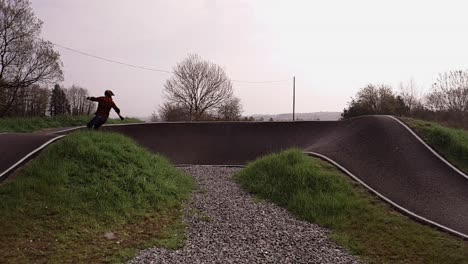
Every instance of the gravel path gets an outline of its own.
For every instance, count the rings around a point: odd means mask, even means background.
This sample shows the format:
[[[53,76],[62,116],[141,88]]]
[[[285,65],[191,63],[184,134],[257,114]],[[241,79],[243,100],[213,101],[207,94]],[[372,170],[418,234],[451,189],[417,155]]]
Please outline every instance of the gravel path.
[[[179,250],[171,250],[160,248],[154,248],[142,251],[139,256],[128,263],[134,264],[139,263],[359,263],[356,259],[328,239],[326,230],[313,224],[297,220],[284,209],[268,202],[257,200],[245,192],[231,178],[240,169],[234,168],[199,166],[181,168],[197,180],[198,189],[194,194],[186,210],[186,220],[188,227],[186,246]]]

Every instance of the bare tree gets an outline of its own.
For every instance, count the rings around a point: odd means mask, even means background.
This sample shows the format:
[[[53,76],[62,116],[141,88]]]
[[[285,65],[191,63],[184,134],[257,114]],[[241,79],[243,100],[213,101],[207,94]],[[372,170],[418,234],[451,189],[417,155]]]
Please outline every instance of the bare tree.
[[[160,118],[157,112],[155,111],[153,111],[150,117],[150,121],[152,122],[156,122],[160,121]]]
[[[401,115],[405,114],[408,110],[402,97],[395,95],[390,86],[382,84],[376,85],[370,84],[358,91],[355,100],[353,97],[349,104],[348,108],[343,110],[342,119],[346,119],[362,115],[388,114]]]
[[[373,113],[377,114],[381,114],[386,113],[391,111],[395,104],[395,96],[390,86],[384,85],[386,84],[381,84],[377,85],[369,84],[358,92],[357,97],[357,102],[366,107]]]
[[[50,91],[46,88],[43,88],[36,84],[25,88],[18,91],[17,98],[9,109],[16,116],[42,116],[46,115],[49,99],[49,95]]]
[[[6,115],[17,98],[18,92],[23,89],[37,83],[47,84],[63,79],[62,66],[58,53],[54,51],[52,43],[38,39],[43,22],[36,18],[34,14],[29,0],[0,0],[0,117]]]
[[[50,92],[49,89],[40,87],[40,86],[36,84],[31,86],[26,89],[27,94],[24,98],[24,104],[23,108],[26,116],[45,116],[46,114],[49,101],[49,96]]]
[[[90,115],[95,109],[95,104],[91,101],[85,99],[89,96],[89,91],[85,88],[80,87],[76,85],[72,85],[70,88],[66,89],[65,90],[66,95],[68,100],[70,104],[70,107],[71,115]]]
[[[432,87],[432,91],[427,97],[427,103],[429,107],[435,111],[448,111],[464,113],[468,112],[468,71],[463,71],[452,71],[440,74],[436,81]]]
[[[445,105],[443,101],[444,96],[442,92],[438,91],[433,91],[425,96],[425,106],[431,111],[441,111],[445,109]]]
[[[413,79],[410,79],[409,81],[405,83],[401,82],[399,87],[400,93],[400,95],[403,100],[405,104],[409,109],[411,111],[417,108],[421,105],[421,101],[418,89]]]
[[[173,104],[168,102],[165,102],[159,109],[159,119],[162,121],[188,121],[190,118],[190,114],[187,110],[187,109],[180,105]]]
[[[190,120],[199,120],[207,113],[222,105],[231,99],[233,95],[233,91],[231,82],[221,67],[210,62],[204,60],[197,55],[189,55],[186,59],[179,63],[174,69],[174,75],[166,83],[164,87],[164,95],[170,103],[184,108],[188,111]]]
[[[236,97],[232,97],[232,98],[228,100],[217,108],[217,112],[216,114],[218,119],[219,119],[227,121],[236,121],[240,120],[242,112],[242,107],[240,103],[240,99]]]

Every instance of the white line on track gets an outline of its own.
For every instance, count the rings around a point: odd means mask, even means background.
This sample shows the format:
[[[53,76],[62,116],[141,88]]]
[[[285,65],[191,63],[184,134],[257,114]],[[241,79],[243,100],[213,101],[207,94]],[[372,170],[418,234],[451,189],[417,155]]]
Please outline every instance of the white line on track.
[[[79,127],[75,127],[61,130],[48,133],[47,133],[48,135],[61,133],[66,132],[67,132],[80,129],[83,128],[87,127],[85,126],[77,126]]]
[[[404,123],[400,120],[392,116],[386,116],[396,121],[405,128],[421,143],[430,151],[443,162],[458,173],[459,174],[467,179],[468,179],[468,176],[463,172],[454,166],[450,163],[433,149],[410,128]]]
[[[352,173],[335,161],[328,157],[324,155],[318,153],[312,152],[303,152],[308,155],[318,157],[327,161],[331,163],[345,173],[358,182],[363,186],[385,201],[398,209],[408,215],[426,223],[437,227],[448,232],[461,237],[468,240],[468,235],[457,231],[443,225],[435,222],[419,215],[405,208],[394,202],[382,194],[375,190],[365,183]]]
[[[192,164],[176,164],[172,166],[179,168],[196,166],[207,167],[221,167],[238,168],[244,168],[247,166],[245,165],[219,165],[221,164],[212,165],[202,164],[204,165]]]

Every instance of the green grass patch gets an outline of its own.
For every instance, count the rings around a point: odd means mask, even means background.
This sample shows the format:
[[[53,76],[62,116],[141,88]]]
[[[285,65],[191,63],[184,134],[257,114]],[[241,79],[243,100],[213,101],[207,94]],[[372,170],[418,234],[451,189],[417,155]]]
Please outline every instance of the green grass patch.
[[[415,222],[400,214],[370,194],[363,188],[329,164],[317,159],[308,157],[297,150],[291,150],[280,153],[270,155],[253,162],[235,177],[244,188],[264,199],[270,200],[277,204],[285,207],[300,218],[328,228],[332,230],[331,238],[368,263],[468,263],[468,244],[464,241]]]
[[[94,116],[58,116],[56,117],[27,117],[5,118],[0,118],[0,132],[31,132],[47,128],[53,128],[66,127],[79,126],[86,125]],[[123,120],[117,119],[108,119],[106,123],[108,124],[127,123],[138,123],[143,121],[135,118],[127,118]]]
[[[0,185],[0,263],[102,263],[123,261],[134,255],[137,250],[153,246],[180,247],[184,240],[184,227],[181,221],[181,202],[188,198],[193,186],[193,179],[171,166],[166,159],[152,154],[135,144],[132,140],[121,135],[91,131],[73,133],[46,149],[40,156],[18,172],[14,180]],[[103,236],[108,232],[115,233],[115,239],[108,239]]]
[[[440,154],[457,167],[467,173],[468,173],[468,132],[467,130],[451,128],[440,125],[436,123],[407,118],[403,118],[403,121],[419,135]]]

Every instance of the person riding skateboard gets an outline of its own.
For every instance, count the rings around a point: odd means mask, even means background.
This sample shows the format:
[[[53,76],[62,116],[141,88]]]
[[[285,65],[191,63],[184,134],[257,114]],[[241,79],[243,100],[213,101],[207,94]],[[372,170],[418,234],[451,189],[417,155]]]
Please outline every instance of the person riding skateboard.
[[[120,110],[113,101],[112,96],[114,96],[113,92],[109,90],[106,90],[104,94],[106,96],[96,97],[88,97],[86,98],[87,100],[94,101],[98,102],[98,107],[96,113],[95,111],[95,116],[86,126],[90,129],[94,127],[94,129],[97,129],[107,121],[111,109],[112,107],[119,116],[121,120],[125,120],[124,119],[120,114]]]

